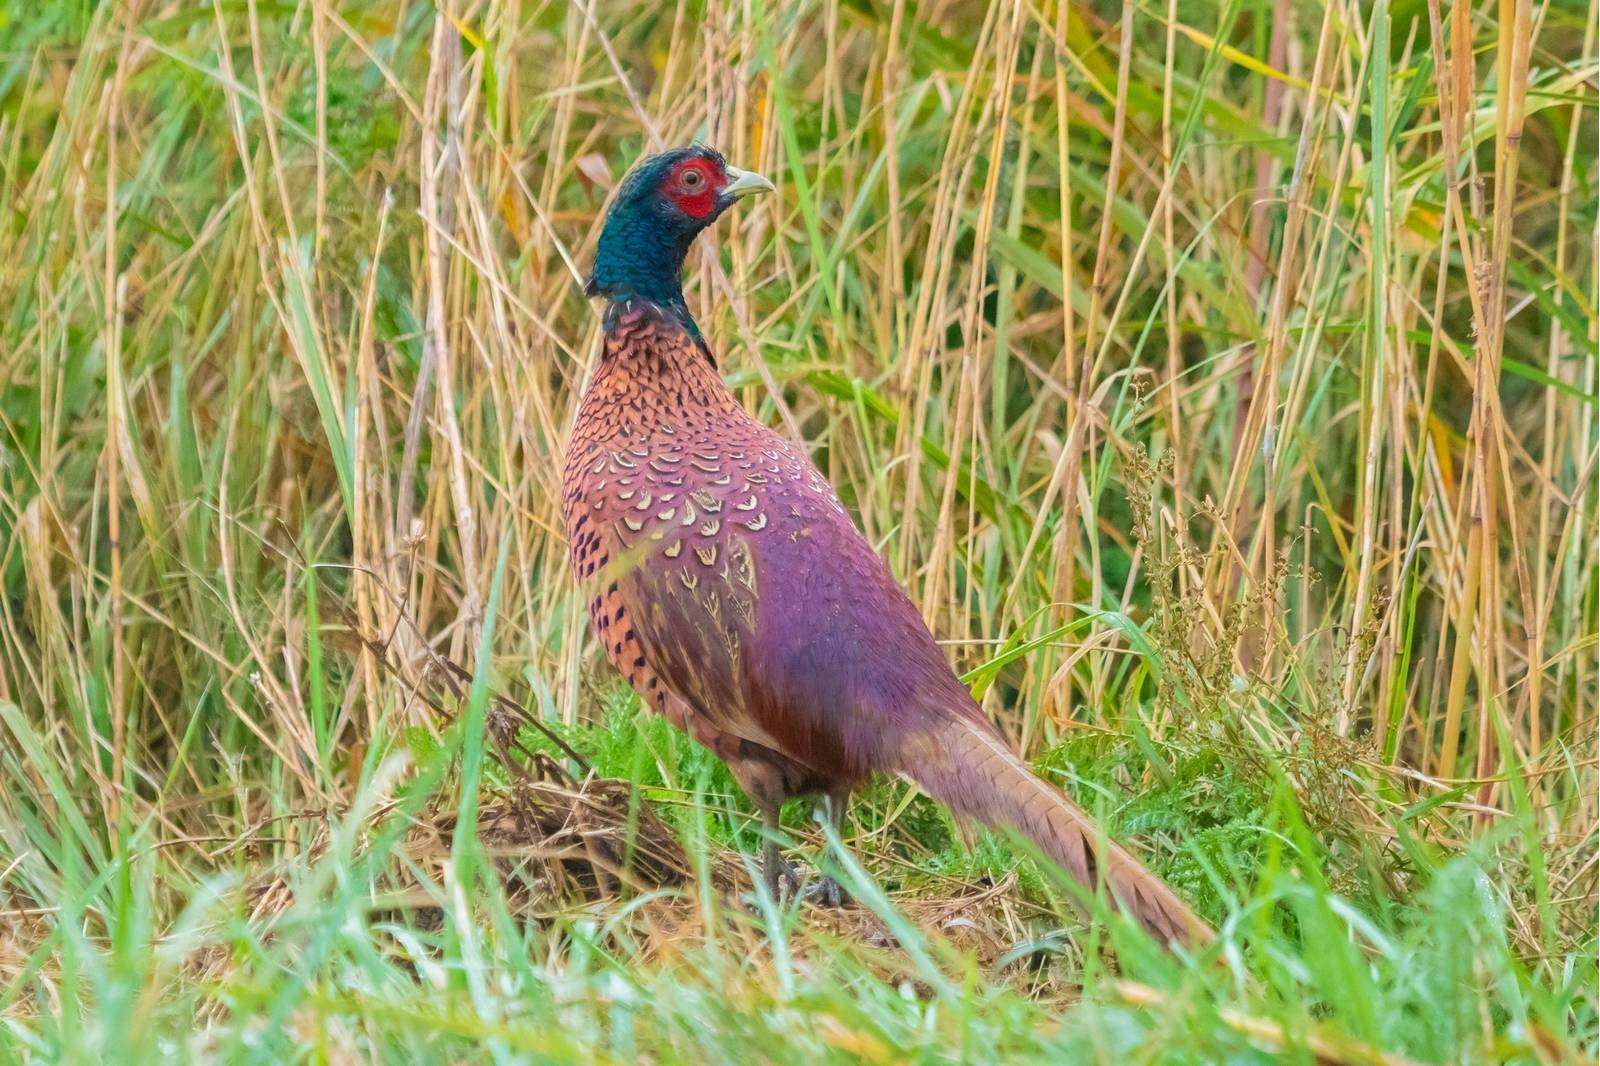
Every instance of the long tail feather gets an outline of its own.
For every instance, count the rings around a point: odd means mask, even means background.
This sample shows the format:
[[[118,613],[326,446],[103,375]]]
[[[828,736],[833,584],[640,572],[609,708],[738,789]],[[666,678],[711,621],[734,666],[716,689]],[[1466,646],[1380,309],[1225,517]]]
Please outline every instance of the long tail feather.
[[[1062,794],[1035,775],[986,722],[975,722],[963,717],[952,718],[909,744],[899,769],[925,791],[959,814],[995,828],[1010,829],[1025,835],[1075,879],[1092,891],[1108,890],[1114,902],[1160,941],[1198,947],[1210,941],[1215,934],[1164,881],[1152,874],[1130,854],[1107,838],[1092,819]]]

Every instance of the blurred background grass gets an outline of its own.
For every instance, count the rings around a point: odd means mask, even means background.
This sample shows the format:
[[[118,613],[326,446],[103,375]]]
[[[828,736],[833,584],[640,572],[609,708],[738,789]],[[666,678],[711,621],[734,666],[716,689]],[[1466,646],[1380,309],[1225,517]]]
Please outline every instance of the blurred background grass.
[[[1557,1060],[1594,1051],[1596,862],[1597,16],[1593,2],[1461,2],[727,3],[124,2],[0,4],[0,880],[0,971],[11,1050],[42,1057],[547,1058],[1000,1058]],[[1010,736],[1224,926],[1224,968],[1166,959],[1113,920],[1018,964],[1008,946],[1076,922],[1048,876],[987,835],[968,848],[941,814],[893,783],[864,796],[847,824],[866,924],[732,902],[710,870],[755,841],[742,800],[715,761],[642,714],[592,650],[564,565],[557,483],[564,429],[596,349],[598,321],[579,289],[608,190],[641,153],[696,138],[774,179],[780,194],[732,213],[691,258],[689,300],[743,401],[805,441]],[[437,809],[474,819],[522,773],[481,737],[493,691],[550,726],[603,774],[644,785],[697,870],[681,891],[533,908],[470,828],[452,831],[442,867],[419,861],[401,837]],[[467,665],[475,687],[441,685],[441,658]],[[788,825],[817,852],[822,840],[797,807]],[[575,764],[527,726],[518,737]]]

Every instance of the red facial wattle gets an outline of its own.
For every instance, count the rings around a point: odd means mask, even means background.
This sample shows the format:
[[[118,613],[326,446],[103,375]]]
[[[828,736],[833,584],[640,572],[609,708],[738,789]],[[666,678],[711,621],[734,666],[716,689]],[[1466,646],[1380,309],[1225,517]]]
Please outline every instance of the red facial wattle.
[[[667,192],[673,203],[689,217],[699,219],[708,217],[715,210],[718,192],[726,179],[702,161],[690,159],[673,170],[667,182]]]

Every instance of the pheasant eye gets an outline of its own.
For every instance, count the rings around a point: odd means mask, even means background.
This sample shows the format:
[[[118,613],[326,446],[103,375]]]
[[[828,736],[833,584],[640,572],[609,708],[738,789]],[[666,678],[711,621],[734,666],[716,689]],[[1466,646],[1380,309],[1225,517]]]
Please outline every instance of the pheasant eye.
[[[705,179],[703,173],[697,169],[691,169],[684,172],[681,178],[681,183],[686,190],[693,191],[698,190],[703,184]]]

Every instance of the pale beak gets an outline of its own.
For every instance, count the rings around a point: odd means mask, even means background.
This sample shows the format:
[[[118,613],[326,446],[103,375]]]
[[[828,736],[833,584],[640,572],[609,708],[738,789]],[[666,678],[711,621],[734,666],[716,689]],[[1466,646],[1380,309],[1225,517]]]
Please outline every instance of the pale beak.
[[[742,170],[728,165],[724,170],[730,182],[722,189],[722,194],[731,200],[756,192],[773,192],[776,188],[769,179],[755,172]]]

